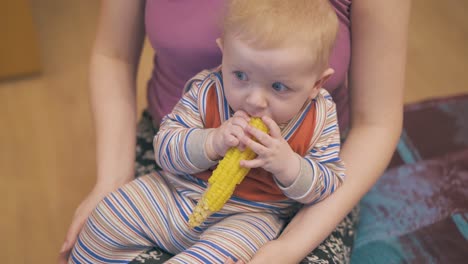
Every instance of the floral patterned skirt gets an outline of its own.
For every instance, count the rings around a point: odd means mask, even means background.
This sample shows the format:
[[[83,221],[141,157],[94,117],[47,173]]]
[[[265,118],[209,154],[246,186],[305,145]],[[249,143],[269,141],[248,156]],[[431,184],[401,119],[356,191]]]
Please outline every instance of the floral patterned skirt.
[[[349,263],[355,235],[355,231],[357,224],[359,212],[359,208],[357,207],[351,211],[328,237],[301,262],[301,264],[314,263],[321,263],[325,264],[332,263]],[[144,175],[160,169],[154,161],[154,153],[152,144],[153,138],[157,131],[157,127],[153,125],[152,119],[149,113],[145,111],[138,125],[137,134],[136,159],[135,164],[136,172],[136,177]],[[134,259],[131,264],[143,263],[148,264],[156,264],[163,263],[172,257],[169,253],[165,252],[158,248],[154,248],[142,254],[141,254]]]

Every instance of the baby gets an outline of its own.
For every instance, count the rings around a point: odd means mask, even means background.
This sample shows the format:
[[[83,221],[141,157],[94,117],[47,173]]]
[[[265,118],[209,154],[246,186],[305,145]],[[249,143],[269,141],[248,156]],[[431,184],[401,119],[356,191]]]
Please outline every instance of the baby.
[[[340,139],[335,106],[330,95],[321,86],[334,72],[328,65],[328,58],[334,42],[338,24],[336,14],[326,0],[231,0],[224,18],[223,33],[217,42],[223,54],[222,65],[215,69],[201,72],[186,84],[186,92],[170,114],[165,117],[154,140],[155,160],[163,170],[139,178],[106,197],[98,206],[83,229],[70,259],[72,263],[128,262],[151,247],[158,247],[175,255],[166,263],[224,263],[228,258],[248,262],[262,245],[276,238],[300,204],[313,204],[324,199],[340,186],[344,177],[344,165],[339,157]],[[222,209],[208,217],[200,226],[193,228],[188,223],[189,216],[207,187],[207,181],[218,162],[231,147],[248,148],[258,155],[253,160],[242,160],[239,165],[251,169]],[[268,134],[249,125],[250,117],[260,117],[269,129]]]

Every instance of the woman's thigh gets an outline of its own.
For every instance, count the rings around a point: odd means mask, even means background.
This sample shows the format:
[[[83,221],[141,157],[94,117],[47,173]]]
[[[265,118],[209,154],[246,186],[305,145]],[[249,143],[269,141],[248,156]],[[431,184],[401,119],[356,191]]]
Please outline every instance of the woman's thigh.
[[[147,111],[144,111],[138,124],[137,131],[136,139],[137,143],[136,148],[135,172],[135,176],[138,177],[152,173],[160,169],[156,163],[154,157],[154,152],[152,143],[154,137],[158,130],[158,128],[154,126],[152,119],[150,115]]]
[[[356,206],[337,226],[333,232],[315,249],[305,258],[299,263],[306,264],[318,263],[329,264],[341,264],[350,263],[351,253],[354,243],[359,213],[359,206]]]

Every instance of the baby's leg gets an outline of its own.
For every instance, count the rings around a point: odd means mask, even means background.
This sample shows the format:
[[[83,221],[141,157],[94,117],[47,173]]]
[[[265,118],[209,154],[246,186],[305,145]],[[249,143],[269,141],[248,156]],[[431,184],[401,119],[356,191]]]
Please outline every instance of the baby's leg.
[[[220,222],[209,228],[202,234],[199,241],[186,250],[172,258],[166,263],[224,263],[228,257],[235,261],[242,260],[246,263],[251,259],[261,246],[277,237],[281,229],[284,225],[284,221],[274,215],[265,213],[243,213],[228,217]]]
[[[70,259],[70,263],[125,263],[129,262],[141,253],[154,246],[158,246],[166,250],[172,249],[165,238],[168,237],[165,219],[168,215],[166,198],[171,195],[169,189],[157,175],[148,175],[139,178],[107,196],[97,207],[91,215],[83,228],[73,249]]]

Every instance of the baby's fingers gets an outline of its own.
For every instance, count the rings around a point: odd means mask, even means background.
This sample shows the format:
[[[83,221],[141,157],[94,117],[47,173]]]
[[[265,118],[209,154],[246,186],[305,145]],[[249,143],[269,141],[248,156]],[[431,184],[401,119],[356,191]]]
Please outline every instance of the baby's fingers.
[[[248,122],[250,119],[249,115],[245,112],[241,110],[239,110],[235,112],[233,116],[234,117],[240,117],[244,119]]]
[[[245,147],[247,147],[249,148],[258,155],[263,155],[267,150],[267,148],[260,143],[253,140],[247,136],[243,136],[245,137],[241,138],[241,143],[245,145]]]
[[[260,143],[263,145],[267,146],[271,144],[271,137],[266,133],[250,125],[246,127],[246,131],[252,136]],[[252,143],[248,143],[250,144],[245,144],[248,146]],[[261,154],[259,153],[255,152],[258,154]],[[246,143],[248,142],[243,142]]]
[[[262,120],[268,128],[269,130],[269,134],[274,138],[280,138],[282,137],[281,132],[281,130],[274,120],[267,116],[263,116],[265,117],[262,117]]]
[[[226,136],[225,141],[226,146],[229,147],[234,147],[238,146],[240,142],[237,137],[236,137],[232,135],[228,135],[230,136]]]
[[[265,165],[265,162],[263,160],[259,159],[254,159],[252,160],[242,160],[240,161],[240,165],[241,167],[250,168],[259,168]]]

